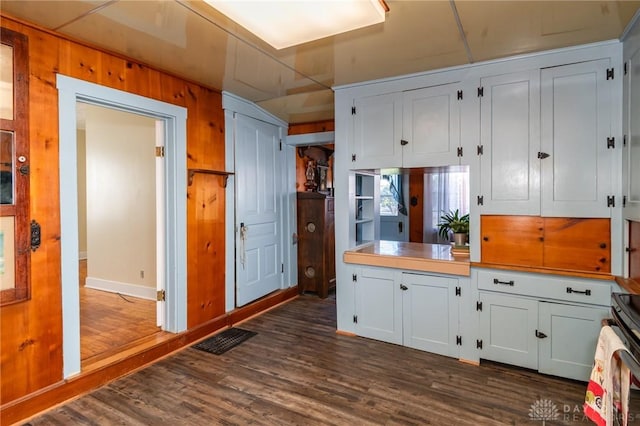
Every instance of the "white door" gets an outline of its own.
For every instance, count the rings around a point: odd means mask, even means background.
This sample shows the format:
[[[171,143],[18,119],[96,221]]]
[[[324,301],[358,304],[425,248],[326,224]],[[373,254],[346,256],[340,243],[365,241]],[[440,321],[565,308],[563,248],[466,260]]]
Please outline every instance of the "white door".
[[[401,143],[402,131],[402,105],[400,92],[390,94],[378,95],[356,99],[352,111],[354,130],[354,135],[351,156],[351,168],[389,168],[402,166],[402,147]]]
[[[460,145],[460,101],[457,96],[458,84],[453,84],[444,85],[408,91],[403,94],[403,133],[402,137],[407,143],[403,148],[403,167],[437,166],[459,164],[457,149]]]
[[[427,275],[403,273],[402,277],[403,303],[403,341],[405,346],[447,356],[457,357],[459,352],[456,340],[458,329],[459,303],[456,294],[458,279]]]
[[[279,130],[276,126],[238,114],[236,118],[235,162],[236,178],[236,248],[237,252],[236,271],[236,306],[242,306],[280,288],[282,284],[281,237],[281,166],[279,146]]]
[[[480,99],[481,126],[480,130],[481,152],[481,193],[484,201],[480,208],[481,214],[539,215],[540,211],[540,161],[537,157],[540,149],[540,109],[539,70],[534,70],[481,78],[483,95]]]
[[[611,173],[615,150],[608,148],[607,138],[611,137],[611,92],[616,83],[606,77],[607,68],[610,64],[609,58],[596,61],[585,62],[545,69],[541,72],[541,126],[542,132],[541,151],[550,157],[542,159],[542,215],[550,217],[611,217],[611,211],[606,198],[612,195]]]

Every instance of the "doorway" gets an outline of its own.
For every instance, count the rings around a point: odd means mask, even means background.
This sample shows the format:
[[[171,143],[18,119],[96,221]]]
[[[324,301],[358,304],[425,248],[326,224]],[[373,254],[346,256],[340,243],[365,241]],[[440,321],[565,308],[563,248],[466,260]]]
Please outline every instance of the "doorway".
[[[83,368],[132,346],[162,331],[162,315],[156,319],[156,311],[161,311],[162,301],[156,301],[156,293],[164,290],[163,273],[164,259],[157,247],[164,246],[164,229],[162,210],[164,204],[162,158],[156,155],[164,146],[163,129],[159,120],[141,115],[90,104],[77,102],[78,224],[81,358]]]
[[[63,367],[65,379],[81,372],[79,279],[77,131],[76,127],[77,103],[81,102],[145,116],[160,122],[165,138],[163,165],[165,203],[161,208],[166,243],[159,248],[164,259],[160,273],[164,278],[166,290],[166,301],[163,305],[164,321],[163,330],[176,333],[186,330],[186,160],[186,112],[185,108],[139,96],[58,74],[57,79],[60,127],[60,212],[61,230],[63,342]],[[109,209],[105,208],[102,213],[107,214]]]

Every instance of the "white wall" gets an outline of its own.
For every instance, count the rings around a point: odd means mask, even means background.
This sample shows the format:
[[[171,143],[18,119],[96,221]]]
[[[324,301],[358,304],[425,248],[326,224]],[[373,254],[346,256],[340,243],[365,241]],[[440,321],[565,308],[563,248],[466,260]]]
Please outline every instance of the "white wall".
[[[107,289],[109,283],[148,287],[156,289],[156,248],[155,133],[155,119],[95,106],[88,106],[86,114],[86,166],[87,236],[88,269],[87,286],[93,281],[100,283],[95,286]]]
[[[79,259],[85,259],[87,254],[86,209],[86,134],[85,129],[77,129],[76,133],[77,143],[77,156],[78,160],[77,164],[78,182],[78,243]]]

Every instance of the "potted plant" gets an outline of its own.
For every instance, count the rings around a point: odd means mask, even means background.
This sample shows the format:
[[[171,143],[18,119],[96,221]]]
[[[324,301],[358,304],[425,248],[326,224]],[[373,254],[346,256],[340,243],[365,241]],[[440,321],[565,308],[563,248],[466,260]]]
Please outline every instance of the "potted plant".
[[[450,240],[450,232],[452,232],[454,236],[454,242],[456,246],[464,246],[467,240],[469,229],[469,213],[461,216],[457,208],[455,211],[453,210],[448,213],[441,216],[438,225],[438,234],[444,239],[448,241]]]

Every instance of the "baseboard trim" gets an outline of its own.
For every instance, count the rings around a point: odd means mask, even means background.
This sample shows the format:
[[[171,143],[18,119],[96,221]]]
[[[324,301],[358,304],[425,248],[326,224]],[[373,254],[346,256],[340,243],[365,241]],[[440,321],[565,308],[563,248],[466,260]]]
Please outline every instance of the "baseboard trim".
[[[87,288],[121,294],[149,300],[156,300],[156,288],[121,282],[108,280],[86,276],[85,288]]]
[[[116,379],[142,369],[202,339],[249,318],[265,312],[279,304],[293,299],[298,296],[297,286],[289,289],[275,292],[255,302],[215,318],[181,333],[177,334],[150,347],[146,347],[137,352],[129,351],[128,355],[107,365],[87,371],[67,380],[63,380],[26,396],[0,406],[0,424],[7,425],[24,422],[55,406],[62,404],[85,394]]]

